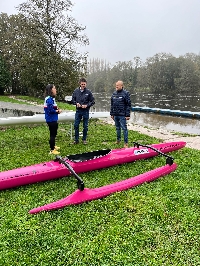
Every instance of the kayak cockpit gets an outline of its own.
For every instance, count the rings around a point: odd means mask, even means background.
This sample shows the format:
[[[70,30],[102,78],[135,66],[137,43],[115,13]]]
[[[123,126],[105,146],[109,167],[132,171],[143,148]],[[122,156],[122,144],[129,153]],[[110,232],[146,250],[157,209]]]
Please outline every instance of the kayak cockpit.
[[[78,154],[70,155],[65,158],[66,159],[73,162],[81,162],[91,160],[102,157],[108,155],[111,151],[111,149],[103,149],[105,150],[100,150]]]

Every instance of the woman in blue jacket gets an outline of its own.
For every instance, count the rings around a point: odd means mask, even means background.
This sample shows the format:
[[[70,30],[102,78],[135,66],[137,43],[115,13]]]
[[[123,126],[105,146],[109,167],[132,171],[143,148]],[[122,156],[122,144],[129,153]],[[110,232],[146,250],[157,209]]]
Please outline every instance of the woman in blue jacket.
[[[52,84],[48,84],[46,88],[45,95],[44,107],[45,117],[46,122],[49,128],[50,136],[49,142],[50,146],[50,154],[52,154],[56,155],[60,153],[57,150],[60,148],[56,146],[55,145],[55,139],[57,135],[58,125],[58,114],[62,113],[61,112],[61,111],[57,106],[55,99],[56,93],[56,87]]]

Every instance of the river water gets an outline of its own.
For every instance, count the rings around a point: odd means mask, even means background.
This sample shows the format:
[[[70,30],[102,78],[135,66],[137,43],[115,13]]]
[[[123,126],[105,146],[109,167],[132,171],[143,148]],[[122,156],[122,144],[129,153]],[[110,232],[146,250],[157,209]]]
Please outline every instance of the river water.
[[[197,95],[185,95],[175,94],[176,95],[169,94],[167,95],[159,94],[141,93],[131,94],[132,106],[138,106],[154,108],[168,109],[185,111],[189,111],[200,112],[200,97]],[[200,119],[196,119],[181,117],[170,116],[152,113],[142,112],[132,112],[131,115],[130,123],[136,124],[149,127],[158,128],[163,128],[169,130],[185,133],[192,134],[200,134]],[[95,99],[95,106],[92,110],[101,111],[110,111],[110,97],[112,96],[105,93],[94,93]]]
[[[131,95],[132,106],[140,106],[145,107],[178,110],[185,111],[189,111],[200,112],[200,97],[197,95],[184,95],[174,94],[176,95],[168,94],[164,95],[164,94],[137,93]],[[154,128],[163,128],[168,130],[173,131],[181,132],[191,134],[200,134],[200,119],[196,119],[181,117],[170,116],[153,113],[141,112],[131,112],[131,118],[128,123],[131,123]],[[1,102],[0,109],[0,117],[16,116],[33,115],[35,111],[34,109],[30,112],[30,107],[20,105],[20,111],[18,107],[16,107],[13,110],[11,106],[15,106],[14,104],[10,104]],[[94,93],[95,99],[95,106],[91,108],[91,111],[110,111],[110,100],[111,94],[101,93]],[[33,106],[39,112],[39,107]],[[40,109],[43,111],[43,108]]]

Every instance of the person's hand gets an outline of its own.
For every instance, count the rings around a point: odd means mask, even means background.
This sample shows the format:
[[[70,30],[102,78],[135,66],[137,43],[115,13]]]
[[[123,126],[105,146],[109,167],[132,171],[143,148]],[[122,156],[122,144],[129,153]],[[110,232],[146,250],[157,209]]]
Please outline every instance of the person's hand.
[[[63,111],[59,108],[57,110],[58,115],[59,114]]]
[[[112,117],[110,118],[114,120],[114,116],[110,116]]]
[[[87,105],[82,105],[82,108],[87,108]]]
[[[76,107],[81,107],[81,104],[79,103],[75,104],[78,106]]]
[[[131,117],[126,117],[126,120],[129,120],[130,118]]]

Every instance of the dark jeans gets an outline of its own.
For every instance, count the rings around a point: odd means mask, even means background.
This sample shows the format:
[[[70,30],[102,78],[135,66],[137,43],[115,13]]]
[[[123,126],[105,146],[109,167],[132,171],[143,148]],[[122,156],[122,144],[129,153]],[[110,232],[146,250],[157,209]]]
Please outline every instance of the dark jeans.
[[[47,123],[49,128],[50,133],[50,137],[49,142],[51,151],[52,150],[54,150],[55,146],[55,139],[57,135],[58,125],[57,121],[53,121],[55,122],[49,122]]]
[[[123,131],[124,139],[124,143],[128,143],[128,131],[127,127],[126,120],[125,116],[114,116],[114,118],[116,129],[117,137],[117,141],[121,141],[121,128]]]
[[[83,141],[86,140],[87,136],[88,128],[89,112],[89,110],[83,109],[78,109],[75,114],[74,131],[75,129],[75,141],[79,142],[79,125],[81,121],[82,117],[83,119],[83,135],[82,139]]]

